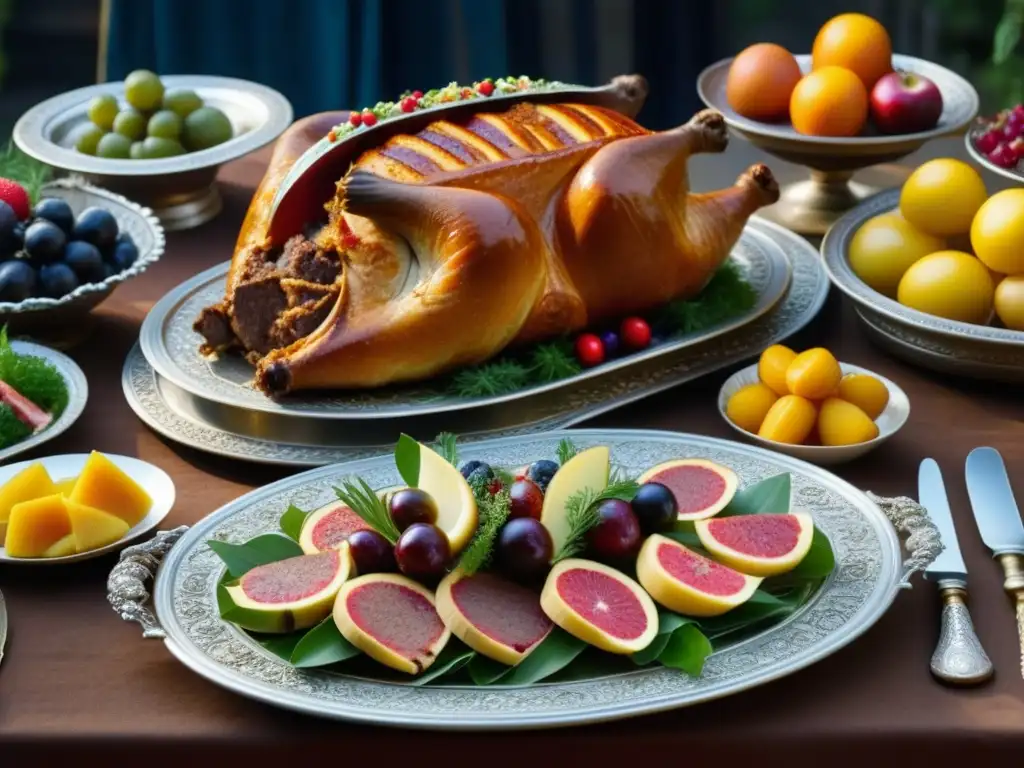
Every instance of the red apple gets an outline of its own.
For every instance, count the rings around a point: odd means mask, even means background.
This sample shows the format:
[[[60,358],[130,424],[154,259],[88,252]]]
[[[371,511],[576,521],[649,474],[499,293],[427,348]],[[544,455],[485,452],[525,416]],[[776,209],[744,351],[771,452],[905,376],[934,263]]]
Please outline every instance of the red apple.
[[[886,74],[877,81],[870,94],[870,108],[872,120],[880,131],[889,134],[913,133],[929,130],[937,124],[943,108],[942,96],[937,86],[930,80],[920,75],[899,71]]]

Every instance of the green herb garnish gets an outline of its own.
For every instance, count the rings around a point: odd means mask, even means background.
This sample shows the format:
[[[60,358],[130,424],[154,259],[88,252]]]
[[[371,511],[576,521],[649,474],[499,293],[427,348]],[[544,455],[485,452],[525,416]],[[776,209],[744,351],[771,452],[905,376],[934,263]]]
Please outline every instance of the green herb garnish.
[[[18,418],[10,407],[5,404],[0,404],[0,449],[3,449],[22,441],[31,435],[32,430]]]
[[[570,496],[566,503],[565,511],[569,525],[569,534],[566,540],[553,559],[554,563],[574,556],[585,549],[585,538],[588,532],[598,524],[600,520],[596,507],[599,502],[611,499],[632,500],[639,486],[632,480],[611,482],[599,492],[588,488],[581,490]]]
[[[530,369],[512,358],[500,358],[491,362],[466,368],[456,373],[452,379],[450,387],[454,394],[460,397],[471,398],[501,395],[517,391],[530,385]]]
[[[459,457],[458,453],[457,438],[455,434],[448,432],[442,432],[435,438],[435,451],[453,466],[458,467]]]
[[[335,487],[334,490],[338,498],[355,512],[364,521],[393,544],[399,539],[399,532],[392,519],[385,503],[371,487],[361,477],[344,482],[341,488]]]
[[[757,293],[744,278],[738,267],[733,262],[726,262],[711,279],[700,295],[690,300],[670,302],[654,315],[654,323],[674,337],[703,331],[750,310],[757,303]]]
[[[533,350],[530,357],[530,375],[538,383],[548,383],[573,376],[581,372],[582,367],[574,355],[571,343],[563,338],[553,342],[538,344]]]
[[[559,443],[556,452],[557,458],[560,465],[564,465],[579,452],[577,447],[570,438],[563,438]]]
[[[53,364],[43,358],[15,352],[10,344],[6,326],[0,329],[0,379],[56,419],[63,413],[68,403],[69,395],[65,379]],[[0,407],[0,448],[4,448],[22,441],[31,434],[32,429],[22,423],[8,406],[4,405]]]
[[[32,203],[38,202],[42,186],[51,178],[53,169],[23,153],[13,142],[9,142],[0,155],[0,177],[6,178],[21,184],[25,189]]]
[[[498,533],[508,519],[511,506],[508,488],[501,488],[494,496],[488,492],[482,481],[472,483],[477,502],[479,519],[477,530],[473,538],[458,560],[458,568],[468,576],[487,566],[490,560]]]
[[[409,487],[414,488],[418,486],[418,482],[420,470],[420,455],[421,447],[418,441],[403,432],[396,443],[394,454],[395,465],[401,477]]]
[[[501,482],[504,487],[509,487],[516,482],[516,477],[513,473],[506,469],[501,467],[492,467],[492,471],[497,479]]]

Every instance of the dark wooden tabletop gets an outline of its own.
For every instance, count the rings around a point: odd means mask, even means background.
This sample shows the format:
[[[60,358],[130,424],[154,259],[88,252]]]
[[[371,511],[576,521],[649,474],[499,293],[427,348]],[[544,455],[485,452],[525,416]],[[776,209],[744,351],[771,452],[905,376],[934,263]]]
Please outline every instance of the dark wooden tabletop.
[[[940,605],[933,585],[920,581],[901,595],[880,622],[852,645],[800,673],[742,694],[689,709],[600,726],[524,733],[460,735],[379,729],[304,718],[241,698],[202,679],[177,662],[160,641],[143,640],[136,625],[123,623],[106,602],[105,581],[113,556],[64,567],[0,566],[0,586],[7,600],[11,632],[0,672],[0,766],[46,766],[58,754],[131,760],[137,765],[222,753],[236,765],[365,759],[375,766],[422,759],[431,764],[479,764],[505,752],[531,765],[577,759],[619,763],[641,754],[681,763],[694,758],[719,764],[796,765],[869,758],[880,764],[985,764],[997,756],[1024,756],[1024,692],[1013,611],[1002,593],[1000,572],[981,543],[969,511],[962,470],[968,451],[989,444],[1003,452],[1019,497],[1024,504],[1024,398],[1021,387],[954,379],[917,369],[870,346],[858,325],[849,302],[834,290],[820,316],[790,343],[796,347],[826,345],[842,360],[870,368],[898,382],[911,397],[912,411],[908,425],[881,449],[835,471],[859,487],[885,495],[915,495],[917,466],[926,455],[937,459],[944,472],[972,587],[972,610],[978,634],[997,667],[996,680],[979,690],[951,690],[933,681],[927,665],[937,638]],[[169,233],[166,256],[143,276],[119,288],[96,312],[87,337],[70,352],[88,375],[91,399],[79,423],[42,450],[55,454],[98,450],[136,456],[164,468],[177,483],[178,501],[166,525],[191,524],[249,489],[286,476],[290,471],[221,459],[166,442],[137,421],[121,394],[121,367],[148,309],[169,289],[203,269],[229,258],[237,230],[269,154],[265,150],[222,169],[224,212],[213,222],[190,232]],[[734,438],[715,410],[716,393],[727,371],[601,416],[584,426],[659,428]],[[783,180],[797,178],[800,170],[761,155],[736,139],[724,156],[695,158],[692,169],[698,189],[730,184],[744,166],[765,159]],[[962,155],[962,143],[952,140],[932,144],[923,155]],[[887,183],[899,183],[899,168],[866,175]]]

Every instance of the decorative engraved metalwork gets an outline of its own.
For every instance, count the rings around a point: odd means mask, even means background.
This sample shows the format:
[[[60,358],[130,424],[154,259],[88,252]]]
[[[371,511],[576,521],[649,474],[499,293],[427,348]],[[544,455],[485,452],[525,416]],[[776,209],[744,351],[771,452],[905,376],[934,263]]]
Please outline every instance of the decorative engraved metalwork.
[[[1017,554],[1002,554],[998,558],[1004,572],[1004,589],[1015,602],[1015,613],[1020,650],[1021,668],[1021,674],[1024,678],[1024,556]]]
[[[931,659],[931,669],[934,675],[942,680],[953,684],[966,685],[983,682],[991,678],[994,670],[993,665],[976,634],[966,602],[967,591],[958,587],[942,588],[943,606],[939,641]]]
[[[165,634],[153,613],[146,605],[151,599],[145,583],[155,578],[159,565],[167,553],[188,529],[186,525],[158,533],[153,539],[125,548],[107,580],[108,600],[123,620],[137,622],[142,626],[144,638],[164,638]]]
[[[215,588],[224,566],[205,543],[212,539],[237,543],[277,529],[279,517],[289,504],[312,509],[333,498],[332,484],[354,472],[378,488],[399,482],[392,458],[386,456],[307,471],[247,494],[198,522],[166,556],[154,590],[154,605],[171,652],[194,671],[236,692],[275,705],[315,715],[411,727],[471,729],[509,729],[599,721],[681,707],[740,691],[802,668],[838,650],[877,621],[895,598],[904,574],[924,567],[936,550],[911,554],[912,567],[901,569],[900,539],[879,508],[864,494],[824,470],[754,447],[706,437],[651,431],[575,430],[464,445],[462,455],[516,467],[542,456],[554,455],[559,440],[568,434],[581,447],[609,445],[615,464],[634,474],[661,461],[682,456],[703,457],[730,465],[747,485],[785,471],[792,473],[793,505],[808,511],[833,544],[837,567],[815,595],[793,616],[757,635],[713,653],[698,679],[662,667],[608,675],[569,683],[487,688],[437,684],[420,687],[291,667],[218,617]],[[911,543],[929,544],[919,535]]]
[[[899,587],[908,589],[911,585],[909,579],[915,573],[924,570],[944,549],[938,529],[928,515],[924,507],[914,500],[905,496],[889,498],[880,497],[869,491],[866,496],[879,507],[896,530],[906,535],[906,547],[910,555],[904,562]]]

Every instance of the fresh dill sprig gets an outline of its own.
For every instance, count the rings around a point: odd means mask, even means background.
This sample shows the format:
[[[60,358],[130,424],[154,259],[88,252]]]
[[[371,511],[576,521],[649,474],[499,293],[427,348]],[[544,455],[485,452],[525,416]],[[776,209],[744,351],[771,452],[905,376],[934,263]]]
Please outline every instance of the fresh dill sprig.
[[[441,432],[436,437],[435,442],[436,452],[452,465],[457,467],[459,460],[457,441],[457,436],[449,432]]]
[[[392,519],[385,503],[371,487],[361,478],[356,478],[342,483],[342,488],[335,487],[334,490],[339,500],[348,506],[364,521],[393,544],[399,539],[399,532]]]
[[[579,452],[577,447],[570,438],[563,438],[559,443],[556,452],[557,458],[560,465],[564,465]]]
[[[453,376],[450,387],[455,395],[467,398],[491,396],[511,393],[524,388],[530,384],[530,370],[520,363],[509,358],[500,358],[492,362],[463,369]]]
[[[468,576],[487,566],[490,561],[496,539],[502,527],[508,519],[510,511],[510,496],[507,488],[500,489],[496,494],[492,495],[484,488],[482,493],[476,493],[479,519],[477,530],[473,538],[458,560],[458,569]]]
[[[600,522],[597,506],[600,502],[610,499],[632,500],[639,486],[633,480],[612,482],[599,492],[589,488],[581,490],[570,496],[565,505],[565,511],[569,527],[569,533],[564,543],[555,556],[553,563],[575,556],[585,548],[586,544],[585,540],[587,533]]]
[[[730,260],[719,269],[699,296],[689,300],[672,302],[663,307],[655,316],[656,324],[667,329],[670,334],[676,336],[698,332],[719,324],[751,309],[757,303],[757,293],[745,279],[737,266]]]
[[[6,325],[0,331],[0,380],[6,383],[32,402],[48,413],[55,419],[61,415],[68,404],[69,396],[67,383],[62,375],[53,364],[43,358],[15,352],[9,342]]]
[[[571,343],[565,339],[560,339],[556,341],[538,344],[534,347],[530,356],[530,369],[532,377],[539,383],[549,383],[573,376],[581,372],[582,366],[574,355]]]

